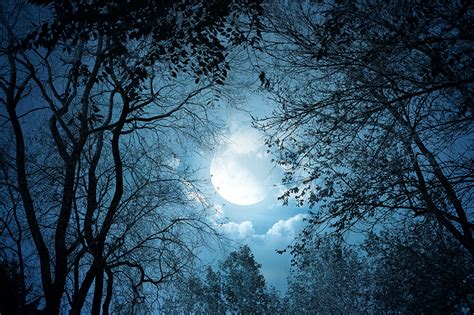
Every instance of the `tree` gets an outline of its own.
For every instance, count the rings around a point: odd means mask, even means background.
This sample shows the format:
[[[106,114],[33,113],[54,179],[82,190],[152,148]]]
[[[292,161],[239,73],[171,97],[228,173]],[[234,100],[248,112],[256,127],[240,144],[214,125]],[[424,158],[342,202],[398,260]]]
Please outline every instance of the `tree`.
[[[372,303],[380,311],[399,313],[443,313],[460,314],[472,311],[474,306],[474,276],[472,268],[474,261],[467,251],[451,236],[445,232],[441,226],[433,220],[422,222],[414,222],[403,228],[386,230],[378,234],[372,234],[364,243],[364,249],[367,254],[367,261],[370,269],[367,288],[370,288]]]
[[[387,218],[396,219],[417,216],[432,216],[470,252],[474,254],[472,203],[473,161],[472,130],[473,126],[472,87],[474,81],[472,62],[472,6],[464,1],[441,4],[392,4],[324,1],[289,3],[283,2],[272,5],[273,12],[265,23],[267,38],[262,47],[271,65],[261,73],[262,83],[279,106],[273,114],[256,122],[257,127],[266,132],[268,148],[275,153],[275,161],[287,171],[283,182],[289,189],[280,197],[286,204],[293,196],[298,205],[308,204],[314,210],[299,245],[304,246],[305,236],[316,233],[318,227],[328,225],[337,234],[353,229],[369,230]]]
[[[236,314],[272,314],[281,313],[285,311],[278,292],[273,288],[267,288],[264,277],[260,273],[260,265],[256,262],[249,246],[243,246],[229,254],[225,260],[221,262],[219,270],[215,272],[211,266],[207,266],[205,276],[198,270],[174,282],[172,287],[166,289],[167,293],[162,302],[159,310],[164,313],[177,314],[225,314],[229,313]]]
[[[273,286],[267,289],[268,300],[268,304],[266,312],[268,314],[286,314],[288,313],[287,309],[288,309],[284,299],[282,298],[280,292]]]
[[[212,134],[212,126],[206,118],[213,105],[211,100],[217,95],[229,69],[227,48],[250,42],[255,34],[252,30],[244,34],[242,25],[257,26],[261,8],[260,1],[187,1],[176,3],[165,1],[114,2],[90,1],[86,2],[38,0],[28,2],[19,0],[1,4],[0,23],[3,41],[0,58],[2,75],[0,87],[2,108],[1,125],[12,138],[2,139],[2,156],[6,156],[6,176],[2,177],[2,195],[11,196],[2,205],[2,217],[19,218],[2,222],[2,229],[13,231],[5,238],[39,258],[28,261],[27,269],[38,267],[39,279],[28,279],[40,293],[46,313],[54,314],[67,307],[73,313],[80,313],[85,304],[92,313],[108,313],[112,305],[117,312],[134,312],[152,293],[155,288],[189,266],[195,249],[204,240],[201,232],[214,233],[191,197],[197,191],[185,167],[176,165],[189,139],[206,141],[204,135]],[[17,261],[24,262],[24,254],[17,250],[8,252]]]
[[[205,294],[205,288],[200,278],[194,275],[191,275],[182,281],[181,285],[178,286],[178,290],[175,305],[175,312],[178,314],[206,314],[205,307],[205,299],[202,298]]]
[[[296,261],[288,278],[288,287],[287,298],[289,302],[288,309],[289,313],[312,314],[316,312],[324,314],[359,313],[371,312],[365,290],[367,283],[364,278],[367,274],[367,265],[357,250],[333,241],[326,239],[310,249]]]
[[[215,272],[209,265],[206,272],[206,278],[204,282],[204,293],[203,297],[206,304],[205,313],[210,314],[226,314],[226,307],[222,292],[223,291],[222,284],[221,276],[219,272]]]
[[[264,278],[259,271],[261,265],[256,262],[252,253],[249,247],[245,245],[240,247],[237,251],[230,253],[228,257],[223,261],[221,265],[223,292],[228,309],[231,313],[254,314],[265,314],[269,303]]]
[[[439,225],[434,219],[409,221],[403,226],[397,226],[372,233],[359,245],[346,245],[337,242],[332,238],[314,238],[315,242],[306,247],[306,252],[295,259],[288,281],[287,301],[289,313],[313,314],[317,312],[326,314],[351,313],[439,313],[462,314],[471,312],[474,298],[473,275],[473,259],[467,250]]]
[[[207,266],[205,277],[203,277],[203,273],[198,270],[194,270],[194,273],[186,276],[178,281],[174,281],[173,289],[166,288],[167,296],[160,311],[167,314],[171,313],[176,314],[226,314],[227,307],[223,298],[223,284],[219,272],[215,272],[211,266]]]

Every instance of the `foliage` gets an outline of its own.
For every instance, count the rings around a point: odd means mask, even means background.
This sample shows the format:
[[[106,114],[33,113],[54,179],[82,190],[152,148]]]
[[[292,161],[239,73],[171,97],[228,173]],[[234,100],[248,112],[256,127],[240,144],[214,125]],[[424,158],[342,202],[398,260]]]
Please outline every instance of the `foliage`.
[[[335,243],[330,240],[326,240],[316,245],[303,256],[301,256],[288,278],[288,290],[287,294],[289,303],[288,309],[290,313],[310,314],[316,311],[325,314],[358,313],[363,313],[368,310],[368,304],[364,291],[367,284],[364,278],[367,266],[356,250],[342,244]]]
[[[474,276],[472,267],[474,262],[471,256],[451,237],[447,236],[443,228],[432,222],[426,222],[412,225],[399,230],[383,231],[378,235],[372,234],[365,242],[364,247],[368,255],[367,259],[370,267],[370,282],[372,286],[374,303],[379,308],[389,312],[412,313],[439,313],[460,314],[473,311],[474,305]]]
[[[408,313],[463,314],[472,312],[474,299],[473,262],[471,255],[451,236],[446,236],[445,232],[436,222],[430,221],[409,224],[403,228],[387,229],[377,234],[373,233],[365,240],[362,246],[351,246],[335,243],[333,239],[318,240],[305,254],[300,256],[290,275],[287,295],[290,313],[312,314],[316,311],[326,314],[345,313]]]
[[[206,314],[226,314],[226,307],[225,301],[222,292],[222,278],[220,272],[215,272],[209,265],[206,272],[206,278],[203,285],[204,286],[203,290],[204,292],[203,296],[206,307]]]
[[[104,66],[105,73],[112,71],[116,62],[136,54],[137,45],[147,45],[146,52],[142,51],[134,64],[125,69],[132,84],[140,84],[151,75],[149,68],[157,63],[168,64],[171,70],[170,76],[175,77],[181,72],[190,72],[196,77],[196,84],[201,78],[210,77],[219,84],[223,84],[230,68],[226,56],[226,46],[239,44],[252,45],[258,41],[258,36],[243,25],[248,22],[250,29],[260,31],[259,15],[263,13],[260,1],[218,1],[212,0],[202,1],[190,0],[178,2],[143,0],[139,1],[118,1],[110,2],[98,1],[78,2],[73,1],[31,0],[34,4],[51,8],[53,17],[49,20],[41,23],[21,43],[21,47],[42,47],[51,48],[58,45],[68,54],[77,43],[95,41],[104,37],[108,42],[101,51],[102,57],[113,62]]]
[[[257,127],[267,132],[267,147],[275,153],[276,162],[287,171],[283,182],[289,189],[280,197],[286,204],[293,196],[299,206],[306,204],[314,209],[305,234],[312,234],[322,225],[328,225],[338,234],[351,229],[369,230],[386,218],[399,218],[418,216],[433,216],[466,248],[474,255],[472,192],[473,159],[472,130],[473,124],[472,89],[474,81],[472,62],[473,8],[465,1],[440,4],[336,2],[326,1],[289,3],[282,1],[276,3],[266,23],[267,38],[262,47],[270,64],[264,76],[267,90],[279,105],[273,114],[256,122]],[[304,246],[304,234],[299,245]]]
[[[273,288],[267,288],[264,277],[260,273],[260,265],[256,262],[249,246],[243,246],[229,254],[221,264],[217,273],[208,265],[205,278],[193,275],[182,280],[175,289],[175,293],[170,294],[170,297],[165,300],[161,309],[164,313],[183,314],[181,313],[191,314],[274,314],[283,312],[283,307],[278,292]]]
[[[259,271],[261,265],[256,262],[252,253],[249,247],[245,245],[241,247],[237,251],[230,253],[228,257],[223,261],[221,267],[223,283],[223,294],[230,311],[247,314],[259,314],[264,313],[269,303],[266,291],[265,280]]]

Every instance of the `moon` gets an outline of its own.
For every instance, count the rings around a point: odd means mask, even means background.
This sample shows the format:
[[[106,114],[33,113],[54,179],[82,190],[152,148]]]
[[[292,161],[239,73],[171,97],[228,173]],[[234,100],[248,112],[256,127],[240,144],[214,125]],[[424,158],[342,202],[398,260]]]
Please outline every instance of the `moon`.
[[[266,155],[264,153],[264,148],[258,134],[255,130],[250,129],[235,133],[228,140],[215,155],[210,165],[211,182],[220,196],[229,202],[239,205],[250,205],[258,203],[264,200],[267,193],[267,181],[271,166]]]

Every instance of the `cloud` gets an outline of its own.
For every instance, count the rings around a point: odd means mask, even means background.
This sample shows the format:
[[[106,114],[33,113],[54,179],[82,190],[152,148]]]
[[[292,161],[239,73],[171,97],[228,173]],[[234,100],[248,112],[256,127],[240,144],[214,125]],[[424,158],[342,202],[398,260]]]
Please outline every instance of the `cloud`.
[[[221,227],[225,234],[229,237],[235,239],[239,239],[241,240],[250,237],[255,234],[255,231],[252,222],[248,221],[245,221],[241,223],[229,222],[221,225]]]
[[[255,235],[255,238],[259,239],[263,241],[282,242],[291,242],[298,234],[302,229],[305,224],[304,219],[307,215],[300,213],[286,220],[280,220],[273,225],[264,235]]]
[[[240,240],[251,237],[248,241],[256,241],[259,243],[264,243],[272,247],[276,245],[285,247],[292,242],[302,229],[305,224],[304,219],[307,215],[303,214],[298,214],[286,220],[280,220],[274,224],[265,234],[256,234],[254,227],[251,221],[244,221],[240,223],[232,222],[218,224],[218,219],[224,219],[223,207],[215,206],[216,212],[213,216],[214,223],[230,238]]]
[[[300,231],[304,223],[303,222],[306,215],[302,214],[297,215],[286,220],[280,220],[276,223],[267,231],[266,236],[276,238],[294,239]]]

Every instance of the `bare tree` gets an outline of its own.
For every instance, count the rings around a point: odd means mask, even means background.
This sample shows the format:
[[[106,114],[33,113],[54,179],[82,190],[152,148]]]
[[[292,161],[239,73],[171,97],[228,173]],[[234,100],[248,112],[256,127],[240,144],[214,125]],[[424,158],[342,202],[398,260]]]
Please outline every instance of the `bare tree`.
[[[229,69],[225,48],[252,40],[253,32],[244,33],[241,26],[255,24],[262,9],[258,1],[239,2],[189,1],[175,4],[166,2],[146,1],[137,4],[63,1],[31,1],[34,5],[20,1],[13,1],[1,6],[2,45],[0,58],[3,76],[1,80],[2,128],[11,130],[13,137],[10,145],[5,141],[1,157],[6,157],[5,175],[2,179],[2,193],[11,195],[2,207],[2,229],[15,229],[5,235],[18,249],[9,254],[21,261],[25,247],[37,256],[28,267],[39,263],[40,287],[36,285],[47,313],[55,314],[68,307],[72,313],[80,313],[85,304],[92,313],[109,313],[113,301],[117,312],[131,310],[154,294],[154,288],[189,266],[197,247],[205,243],[206,235],[215,233],[204,216],[206,210],[196,204],[196,189],[189,171],[180,161],[191,141],[202,145],[211,139],[214,130],[208,118],[210,110]]]
[[[472,130],[473,124],[472,22],[473,12],[469,3],[463,1],[446,4],[416,4],[390,5],[371,3],[345,2],[323,2],[273,3],[273,13],[266,22],[267,39],[261,49],[268,55],[261,61],[270,63],[260,74],[261,83],[279,105],[274,114],[257,122],[257,126],[268,133],[268,148],[276,153],[276,160],[286,171],[284,183],[289,189],[280,197],[285,203],[294,196],[298,205],[307,204],[313,208],[313,214],[303,235],[301,245],[307,236],[314,235],[319,228],[329,226],[338,233],[352,229],[369,230],[388,217],[399,220],[406,216],[434,217],[474,255],[472,194],[473,172]]]

